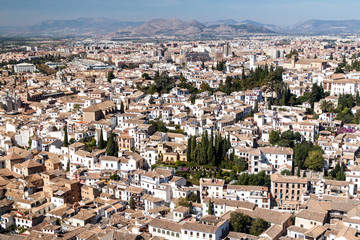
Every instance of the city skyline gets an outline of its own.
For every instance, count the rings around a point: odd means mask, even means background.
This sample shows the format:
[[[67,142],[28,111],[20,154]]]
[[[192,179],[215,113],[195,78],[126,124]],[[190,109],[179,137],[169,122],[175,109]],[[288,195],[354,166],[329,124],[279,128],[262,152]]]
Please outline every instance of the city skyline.
[[[194,1],[188,0],[161,0],[157,1],[143,0],[136,0],[129,2],[109,0],[104,1],[92,0],[85,1],[81,0],[76,1],[62,0],[56,2],[45,0],[39,0],[35,3],[22,0],[11,1],[9,0],[2,0],[2,8],[0,11],[0,26],[29,26],[47,20],[68,20],[83,17],[102,17],[119,20],[128,21],[146,21],[157,18],[178,18],[184,20],[189,20],[194,19],[203,22],[226,19],[232,19],[239,21],[248,19],[262,23],[275,24],[281,26],[288,26],[311,19],[332,20],[340,20],[359,19],[357,11],[360,6],[360,2],[350,0],[340,6],[336,1],[325,1],[321,0],[316,2],[308,1],[295,1],[289,2],[282,0],[271,1],[257,0],[251,2],[227,0],[221,2],[212,0],[205,1],[201,0]]]

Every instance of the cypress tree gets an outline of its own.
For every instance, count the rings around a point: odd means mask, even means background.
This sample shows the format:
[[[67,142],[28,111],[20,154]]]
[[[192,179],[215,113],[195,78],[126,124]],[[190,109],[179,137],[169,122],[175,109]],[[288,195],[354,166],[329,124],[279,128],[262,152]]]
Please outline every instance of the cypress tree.
[[[195,148],[195,150],[193,156],[193,162],[196,162],[197,164],[201,164],[201,148],[200,146],[202,145],[198,144],[197,144]]]
[[[230,134],[228,134],[227,139],[227,149],[228,151],[231,147]]]
[[[187,147],[187,161],[189,161],[190,163],[191,159],[191,141],[192,137],[191,136],[188,138]]]
[[[215,150],[213,145],[211,144],[209,144],[208,147],[207,152],[209,165],[210,163],[213,166],[215,166],[216,162]]]
[[[203,165],[207,163],[206,152],[207,154],[207,149],[204,148],[203,144],[201,144],[201,146],[199,148],[199,153],[200,155],[199,162],[202,166]]]
[[[196,144],[197,146],[196,141],[196,136],[193,136],[191,141],[191,161],[194,162],[195,162],[196,158]]]
[[[124,113],[125,112],[124,109],[124,105],[122,100],[121,102],[120,109],[120,113]]]
[[[129,207],[132,209],[135,209],[135,203],[133,197],[130,197],[129,203]]]
[[[243,66],[242,71],[241,80],[242,78],[242,80],[246,78],[245,74],[245,70]]]
[[[106,147],[106,152],[108,156],[117,156],[118,152],[118,148],[117,143],[115,140],[115,134],[111,133],[111,134]]]
[[[213,212],[211,200],[209,198],[208,209],[208,215],[213,215]]]
[[[64,146],[67,147],[69,146],[68,136],[67,127],[66,125],[64,128]]]
[[[66,171],[70,171],[70,160],[68,160],[67,164]]]
[[[254,113],[258,113],[258,101],[256,100],[254,108]]]
[[[223,155],[223,146],[222,139],[220,135],[216,135],[215,142],[216,161],[216,166],[219,166],[220,162],[221,163]]]
[[[356,96],[356,105],[359,106],[360,106],[360,100],[359,91],[357,91]]]
[[[201,151],[202,156],[202,160],[203,164],[208,162],[207,150],[208,142],[208,138],[207,131],[204,131],[206,132],[202,134]]]
[[[31,137],[29,137],[28,144],[28,148],[30,149],[32,145],[32,141]]]
[[[205,131],[204,136],[204,142],[205,140],[204,145],[205,149],[207,149],[209,142],[209,138],[208,133],[209,132]]]
[[[229,149],[227,147],[228,143],[227,145],[227,140],[225,139],[221,142],[223,142],[222,147],[222,159],[221,160],[225,157],[227,153],[227,149]]]
[[[149,100],[149,104],[154,104],[154,100],[152,95]]]
[[[268,102],[268,110],[271,110],[272,103],[272,99],[271,98]]]
[[[104,149],[106,146],[105,147],[105,142],[103,138],[103,129],[100,130],[100,135],[98,144],[98,148],[100,149]]]

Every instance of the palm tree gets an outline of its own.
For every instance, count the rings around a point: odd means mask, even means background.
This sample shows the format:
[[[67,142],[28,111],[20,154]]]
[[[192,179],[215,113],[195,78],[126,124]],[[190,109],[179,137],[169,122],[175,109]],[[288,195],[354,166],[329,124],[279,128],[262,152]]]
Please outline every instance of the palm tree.
[[[327,112],[326,111],[328,108],[328,102],[326,101],[322,101],[320,107],[320,108],[323,112]]]

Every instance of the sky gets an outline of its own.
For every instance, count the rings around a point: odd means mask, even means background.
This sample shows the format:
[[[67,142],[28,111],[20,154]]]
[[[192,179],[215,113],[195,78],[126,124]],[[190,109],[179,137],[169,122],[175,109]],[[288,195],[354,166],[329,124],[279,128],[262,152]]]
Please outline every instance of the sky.
[[[189,20],[194,19],[203,22],[225,19],[233,19],[239,21],[248,19],[264,23],[276,24],[282,26],[289,26],[301,21],[312,19],[335,20],[339,20],[360,19],[359,13],[360,5],[360,0],[345,0],[341,1],[337,0],[0,0],[0,26],[27,26],[35,24],[45,20],[59,20],[74,19],[80,17],[104,17],[127,21],[145,21],[157,18],[171,18],[175,17],[184,20]]]

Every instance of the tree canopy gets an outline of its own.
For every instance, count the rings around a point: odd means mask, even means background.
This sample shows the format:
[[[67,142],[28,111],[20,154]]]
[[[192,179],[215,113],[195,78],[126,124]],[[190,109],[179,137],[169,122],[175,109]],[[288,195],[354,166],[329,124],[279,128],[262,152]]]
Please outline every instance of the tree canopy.
[[[315,170],[321,170],[324,166],[324,160],[323,155],[321,150],[314,150],[310,152],[309,153],[306,159],[305,160],[305,166],[310,169]]]
[[[110,156],[117,156],[118,154],[118,147],[116,139],[115,141],[116,134],[112,133],[111,134],[107,143],[106,150],[107,155]]]

